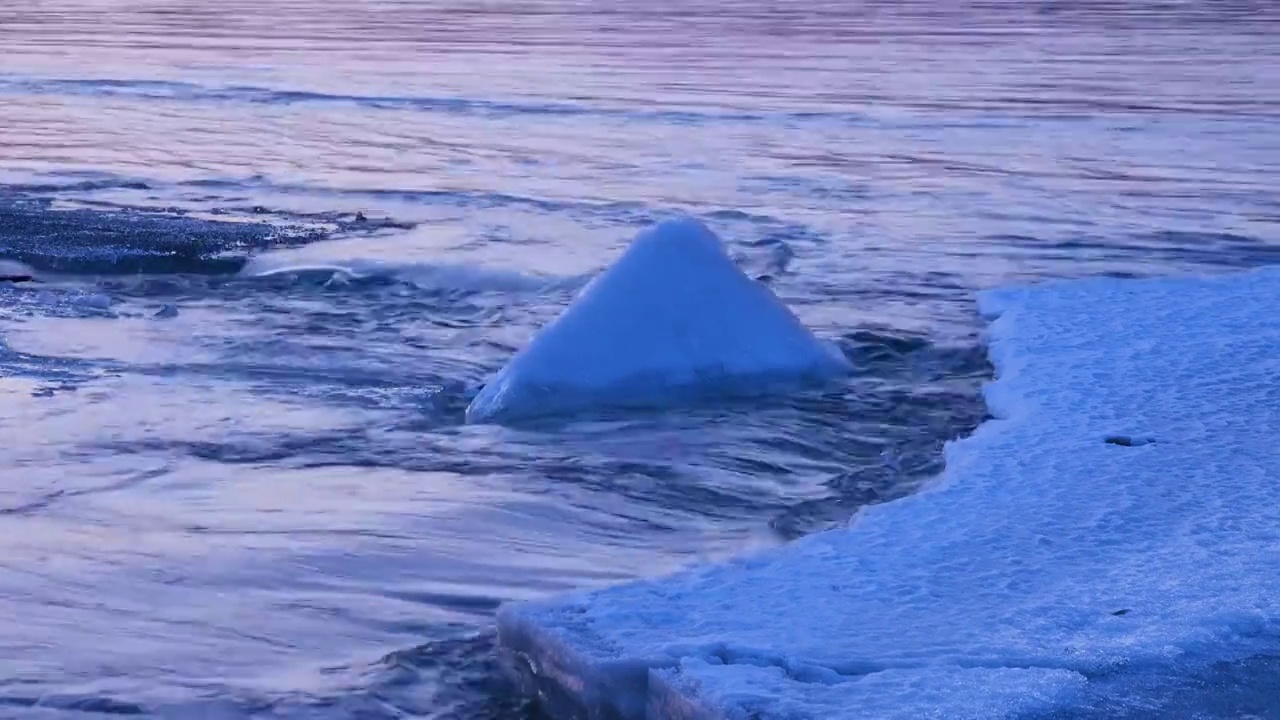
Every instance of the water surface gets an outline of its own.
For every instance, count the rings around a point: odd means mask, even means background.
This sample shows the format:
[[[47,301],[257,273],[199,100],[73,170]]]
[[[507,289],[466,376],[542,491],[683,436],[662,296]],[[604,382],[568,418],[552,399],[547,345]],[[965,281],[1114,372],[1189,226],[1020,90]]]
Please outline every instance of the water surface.
[[[505,688],[493,666],[493,612],[498,603],[668,571],[838,525],[860,506],[907,494],[940,468],[940,443],[970,431],[984,416],[979,385],[988,375],[972,293],[997,284],[1100,273],[1133,276],[1240,268],[1280,259],[1274,179],[1280,168],[1280,15],[1265,2],[707,2],[611,3],[258,0],[51,0],[0,12],[0,261],[33,269],[42,283],[0,289],[0,705],[5,716],[46,718],[141,713],[163,717],[526,718],[534,712]],[[474,390],[648,224],[679,211],[700,217],[820,335],[837,341],[859,370],[847,383],[790,397],[502,428],[461,424]],[[1249,663],[1158,686],[1151,702],[1201,703],[1213,716],[1274,715]]]

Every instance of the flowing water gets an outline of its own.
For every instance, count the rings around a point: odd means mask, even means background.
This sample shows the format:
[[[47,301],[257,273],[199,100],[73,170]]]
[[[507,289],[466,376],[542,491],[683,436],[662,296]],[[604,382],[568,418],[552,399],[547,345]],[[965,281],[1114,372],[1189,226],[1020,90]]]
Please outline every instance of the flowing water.
[[[973,291],[1046,277],[1220,271],[1280,260],[1280,42],[1280,13],[1271,2],[1106,0],[1015,2],[664,0],[652,3],[386,0],[44,0],[0,8],[0,274],[34,274],[39,283],[0,284],[0,709],[4,717],[528,718],[536,713],[504,685],[494,665],[493,612],[501,602],[665,572],[838,525],[860,506],[907,494],[941,467],[940,444],[969,431],[985,416],[979,386],[988,375]],[[648,224],[679,211],[700,217],[821,336],[836,340],[858,369],[846,383],[786,397],[504,427],[462,424],[463,409],[480,384]],[[1246,690],[1226,695],[1224,717],[1279,712]],[[1209,681],[1189,679],[1180,698]]]

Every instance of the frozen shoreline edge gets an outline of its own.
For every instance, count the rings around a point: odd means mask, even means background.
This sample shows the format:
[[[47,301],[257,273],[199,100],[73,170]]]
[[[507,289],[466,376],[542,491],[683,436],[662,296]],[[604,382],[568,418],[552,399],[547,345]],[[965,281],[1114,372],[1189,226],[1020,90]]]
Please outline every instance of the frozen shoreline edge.
[[[515,679],[524,695],[532,697],[556,720],[583,718],[605,720],[724,720],[723,708],[711,708],[667,679],[678,672],[679,657],[627,659],[604,661],[583,649],[608,647],[609,641],[580,626],[565,634],[565,627],[551,628],[528,621],[533,614],[522,616],[521,610],[539,608],[562,608],[571,598],[594,591],[577,591],[549,599],[504,605],[499,610],[499,641],[505,670]],[[1002,343],[1022,313],[1016,301],[1018,295],[1068,285],[1079,287],[1120,282],[1125,288],[1172,281],[1220,282],[1224,276],[1242,281],[1268,272],[1280,276],[1280,266],[1265,266],[1227,273],[1202,273],[1119,280],[1107,277],[1061,279],[993,288],[976,293],[976,312],[986,323],[980,338],[994,372],[983,386],[983,399],[991,416],[968,435],[949,440],[943,448],[944,469],[924,483],[916,493],[886,505],[900,507],[950,485],[954,469],[966,463],[956,452],[965,442],[1014,429],[1020,416],[1017,399],[1009,390],[1023,365]],[[779,548],[740,555],[717,566],[736,565],[759,555],[785,554],[813,539],[853,530],[867,514],[878,512],[874,506],[859,511],[846,526],[807,536]],[[1246,641],[1243,645],[1217,648],[1182,669],[1188,671],[1217,662],[1243,660],[1267,649]],[[642,578],[632,582],[674,579],[706,567],[699,564],[660,578]],[[1061,704],[1045,702],[1046,707],[1022,707],[1023,714],[1065,709]],[[1084,674],[1076,691],[1087,693]],[[1109,672],[1094,679],[1109,678]]]
[[[520,608],[554,601],[581,591],[549,598],[501,605],[497,612],[499,666],[523,697],[534,699],[542,710],[556,720],[720,720],[721,714],[685,694],[658,671],[675,668],[675,661],[655,659],[648,663],[621,662],[604,672],[576,650],[574,646],[548,629],[525,621],[517,612]],[[993,349],[1000,320],[1008,313],[992,309],[989,297],[1001,290],[1015,290],[1029,286],[1019,285],[976,293],[975,312],[986,324],[980,337],[994,371],[983,385],[984,402],[991,417],[978,425],[970,434],[948,440],[942,449],[944,467],[937,475],[923,482],[913,494],[894,502],[901,502],[928,493],[946,481],[953,447],[992,425],[1003,425],[1009,418],[997,410],[990,391],[1006,374]],[[867,508],[860,508],[843,527],[804,536],[782,546],[756,551],[762,553],[784,552],[795,545],[826,534],[852,531]],[[718,564],[730,564],[750,558],[758,553],[748,552]],[[691,566],[672,574],[676,576],[700,566]],[[651,708],[662,708],[659,715],[653,715]]]

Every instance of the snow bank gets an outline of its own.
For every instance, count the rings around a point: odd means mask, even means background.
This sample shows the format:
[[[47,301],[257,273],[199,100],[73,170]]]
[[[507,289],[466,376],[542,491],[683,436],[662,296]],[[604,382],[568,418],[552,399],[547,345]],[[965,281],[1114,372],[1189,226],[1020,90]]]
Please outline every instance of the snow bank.
[[[666,221],[640,234],[615,264],[587,285],[573,303],[485,385],[467,410],[468,421],[475,422],[547,414],[591,406],[661,405],[689,395],[760,392],[781,384],[826,377],[849,370],[847,361],[838,351],[815,338],[768,288],[748,277],[734,264],[719,239],[701,223],[688,218]]]
[[[1206,663],[1280,648],[1280,456],[1275,446],[1280,414],[1280,269],[1231,276],[1133,281],[1100,279],[994,291],[981,296],[980,309],[991,318],[990,353],[998,375],[986,394],[995,419],[946,449],[947,470],[927,491],[866,510],[846,529],[811,536],[779,549],[662,578],[501,608],[498,626],[508,661],[531,688],[590,717],[704,718],[999,717],[1069,708],[1128,675],[1196,669]]]

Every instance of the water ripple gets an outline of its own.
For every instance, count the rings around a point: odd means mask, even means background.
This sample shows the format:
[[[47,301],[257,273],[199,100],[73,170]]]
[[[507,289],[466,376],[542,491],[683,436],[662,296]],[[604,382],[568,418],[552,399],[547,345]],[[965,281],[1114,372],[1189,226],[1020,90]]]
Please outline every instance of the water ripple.
[[[0,681],[0,714],[17,717],[534,718],[496,674],[491,613],[498,603],[656,574],[837,526],[862,507],[908,495],[940,468],[942,445],[985,419],[980,387],[989,375],[972,295],[992,285],[1055,277],[1213,272],[1276,261],[1280,207],[1272,188],[1280,167],[1278,7],[1265,1],[887,2],[570,4],[541,0],[476,4],[426,0],[133,2],[53,0],[0,13],[0,126],[5,128],[0,184],[0,271],[34,275],[33,282],[0,282],[0,459],[8,470],[0,495],[0,616]],[[857,370],[846,382],[768,401],[709,402],[659,413],[603,413],[509,428],[463,425],[463,410],[480,385],[617,255],[638,229],[678,211],[698,216],[725,238],[736,262],[778,294],[821,336],[836,341]],[[1150,706],[1229,718],[1257,708],[1267,664],[1243,663],[1202,678],[1153,678]]]

